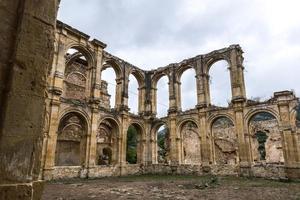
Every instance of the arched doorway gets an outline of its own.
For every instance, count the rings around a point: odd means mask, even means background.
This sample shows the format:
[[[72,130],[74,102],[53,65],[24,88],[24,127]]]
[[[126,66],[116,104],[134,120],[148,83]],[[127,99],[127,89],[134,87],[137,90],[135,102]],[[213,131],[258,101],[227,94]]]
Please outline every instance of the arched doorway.
[[[212,124],[211,131],[212,129],[213,147],[215,164],[222,165],[235,165],[237,162],[237,155],[238,143],[234,125],[232,121],[229,118],[225,117],[220,117],[215,120]]]
[[[66,59],[65,64],[64,78],[63,91],[62,97],[66,99],[70,99],[83,100],[88,96],[89,84],[88,79],[89,81],[90,71],[89,64],[87,57],[86,57],[84,52],[79,48],[70,48],[67,52],[65,56]]]
[[[156,134],[157,140],[156,138],[157,144],[157,163],[164,163],[164,164],[168,163],[169,159],[170,146],[169,131],[169,130],[166,124],[163,124],[157,129]]]
[[[255,163],[259,162],[274,163],[284,163],[284,160],[282,146],[282,140],[277,120],[275,116],[271,113],[262,111],[254,114],[249,121],[249,130],[251,137],[250,142],[251,146],[252,158]]]
[[[180,88],[181,88],[179,92],[180,92],[180,99],[181,105],[180,105],[183,111],[190,109],[193,109],[197,103],[197,97],[196,80],[195,75],[196,77],[195,70],[191,68],[192,69],[188,69],[183,72],[180,78]]]
[[[118,139],[119,131],[119,127],[116,121],[112,119],[108,118],[103,120],[102,120],[98,128],[96,138],[97,143],[96,156],[96,164],[99,165],[114,165],[118,163],[119,161],[119,144]]]
[[[59,125],[57,140],[55,156],[55,166],[79,166],[84,164],[86,152],[86,142],[87,128],[87,124],[83,116],[77,113],[69,113],[63,117],[60,122]]]
[[[227,107],[228,105],[231,101],[232,95],[231,90],[230,73],[229,69],[228,62],[224,60],[220,60],[212,64],[209,69],[209,82],[210,82],[209,86],[209,91],[210,95],[211,105],[216,106],[223,107]]]
[[[185,164],[200,164],[201,162],[200,143],[200,139],[198,131],[198,127],[196,123],[192,121],[187,121],[182,124],[180,128],[181,142],[181,150],[182,163]]]
[[[142,134],[143,132],[141,126],[137,124],[133,123],[128,128],[127,132],[126,151],[126,162],[129,164],[137,164],[142,162],[143,160],[143,141]]]

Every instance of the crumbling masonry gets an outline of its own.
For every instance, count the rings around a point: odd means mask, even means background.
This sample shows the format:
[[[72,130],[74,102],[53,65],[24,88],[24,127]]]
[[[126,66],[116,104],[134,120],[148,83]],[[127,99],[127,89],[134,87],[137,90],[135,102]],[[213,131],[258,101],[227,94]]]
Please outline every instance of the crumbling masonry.
[[[105,51],[106,44],[95,39],[89,41],[89,36],[61,22],[57,22],[53,65],[48,79],[46,123],[44,131],[45,135],[42,162],[43,171],[42,176],[46,180],[63,178],[80,177],[97,177],[152,173],[197,174],[210,174],[255,176],[273,178],[300,178],[300,132],[297,126],[297,110],[298,100],[292,91],[275,92],[273,98],[264,102],[258,102],[247,99],[244,80],[243,51],[239,45],[234,45],[202,55],[197,56],[153,70],[145,71]],[[214,63],[221,60],[228,61],[231,84],[232,98],[228,107],[218,107],[211,105],[209,86],[209,70]],[[181,108],[180,79],[183,72],[188,69],[195,69],[195,83],[197,87],[197,104],[194,109],[183,112]],[[168,116],[161,118],[157,118],[157,83],[165,75],[169,81],[169,105]],[[126,160],[127,129],[132,125],[138,131],[137,146],[137,164],[129,164]],[[110,66],[116,73],[116,89],[115,108],[110,108],[109,103],[110,96],[107,92],[107,83],[101,80],[101,72]],[[128,102],[128,89],[129,77],[132,73],[139,83],[138,94],[138,114],[129,113]],[[157,131],[164,124],[168,130],[167,134],[168,152],[164,162],[158,162]],[[76,49],[74,53],[67,53],[69,49]]]

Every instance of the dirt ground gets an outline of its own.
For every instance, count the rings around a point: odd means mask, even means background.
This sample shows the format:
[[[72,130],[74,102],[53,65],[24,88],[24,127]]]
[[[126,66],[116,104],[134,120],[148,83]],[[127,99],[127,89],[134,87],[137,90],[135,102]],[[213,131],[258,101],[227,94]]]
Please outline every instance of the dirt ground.
[[[95,200],[99,199],[103,200],[134,199],[146,200],[151,199],[189,200],[208,199],[214,200],[219,199],[225,200],[230,199],[238,199],[273,200],[282,199],[287,200],[292,199],[296,199],[300,200],[300,182],[287,182],[267,180],[255,178],[221,177],[217,177],[207,176],[203,177],[187,176],[147,176],[139,176],[108,178],[89,180],[78,179],[52,182],[46,184],[42,200],[87,200],[91,199]]]

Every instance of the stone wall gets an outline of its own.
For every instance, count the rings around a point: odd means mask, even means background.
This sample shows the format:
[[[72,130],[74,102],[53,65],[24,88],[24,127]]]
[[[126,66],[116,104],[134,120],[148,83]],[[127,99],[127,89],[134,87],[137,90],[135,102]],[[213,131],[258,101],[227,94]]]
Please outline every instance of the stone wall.
[[[39,183],[38,178],[40,170],[42,151],[42,147],[44,139],[44,128],[46,104],[45,102],[47,94],[46,90],[47,78],[48,73],[52,64],[54,44],[54,38],[56,23],[57,1],[9,0],[4,0],[0,2],[0,15],[2,20],[0,28],[1,35],[0,40],[0,108],[1,106],[0,120],[0,199],[38,199],[42,189],[42,184]]]

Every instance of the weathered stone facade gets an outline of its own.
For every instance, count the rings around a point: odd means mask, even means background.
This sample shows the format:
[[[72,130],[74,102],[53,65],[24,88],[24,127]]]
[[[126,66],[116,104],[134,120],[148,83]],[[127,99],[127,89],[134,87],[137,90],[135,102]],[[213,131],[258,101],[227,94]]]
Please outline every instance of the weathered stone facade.
[[[106,45],[97,40],[90,41],[88,36],[60,22],[56,23],[56,15],[59,1],[3,0],[0,4],[0,15],[2,20],[0,28],[1,35],[0,40],[1,51],[0,58],[0,199],[39,199],[43,188],[43,179],[54,179],[76,177],[97,177],[147,173],[192,174],[200,175],[209,173],[216,174],[233,174],[274,178],[299,178],[300,160],[299,146],[300,140],[300,115],[296,110],[298,100],[291,91],[275,92],[274,97],[266,102],[254,102],[247,99],[243,74],[243,60],[241,47],[235,45],[206,54],[198,56],[151,71],[142,70],[104,51]],[[217,60],[226,60],[229,65],[232,93],[231,104],[226,108],[215,107],[210,103],[209,82],[209,69]],[[181,112],[180,78],[183,72],[191,67],[195,70],[197,90],[197,103],[196,108],[185,112]],[[156,118],[156,90],[158,80],[165,75],[169,80],[169,116],[160,119]],[[127,164],[125,157],[127,130],[131,124],[138,130],[138,164]],[[106,90],[107,84],[101,80],[101,71],[110,66],[115,70],[117,78],[116,97],[116,105],[113,110],[109,105],[109,95]],[[137,78],[139,85],[139,115],[132,115],[128,109],[128,78],[131,73]],[[164,124],[168,127],[167,142],[168,150],[165,162],[158,164],[157,130]],[[270,113],[275,118],[268,122],[251,122],[255,115],[262,112]],[[215,123],[221,118],[227,118],[230,123]],[[193,148],[199,151],[186,151],[190,140]],[[70,48],[77,49],[75,53],[67,54]]]
[[[105,51],[105,44],[95,39],[89,41],[89,36],[61,22],[58,22],[55,40],[55,50],[53,64],[49,78],[49,123],[45,155],[43,178],[48,180],[60,178],[83,177],[94,177],[150,173],[202,174],[208,173],[228,175],[233,174],[274,178],[299,178],[300,171],[299,133],[296,123],[296,107],[299,101],[291,91],[275,92],[273,98],[264,102],[258,102],[247,99],[244,80],[243,51],[239,45],[234,45],[202,55],[197,56],[153,70],[145,71]],[[218,107],[211,105],[209,86],[209,70],[212,65],[219,60],[226,60],[229,65],[232,93],[232,99],[228,107]],[[184,71],[191,68],[195,70],[195,83],[197,87],[197,104],[194,109],[183,112],[181,108],[180,79]],[[169,81],[169,105],[168,116],[161,118],[157,118],[157,83],[165,75]],[[126,159],[127,129],[132,125],[137,131],[137,164],[129,164]],[[128,106],[128,89],[129,77],[131,73],[137,80],[139,85],[138,104],[138,115],[131,114]],[[101,72],[110,66],[116,73],[116,87],[115,108],[109,106],[110,95],[107,90],[107,83],[101,79]],[[157,131],[162,125],[166,125],[168,132],[166,140],[168,148],[166,159],[162,162],[157,152],[162,150],[158,146]],[[67,53],[69,49],[75,49],[75,53]]]

